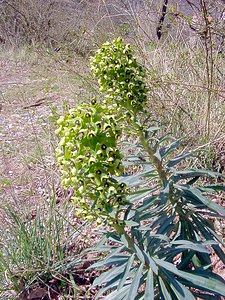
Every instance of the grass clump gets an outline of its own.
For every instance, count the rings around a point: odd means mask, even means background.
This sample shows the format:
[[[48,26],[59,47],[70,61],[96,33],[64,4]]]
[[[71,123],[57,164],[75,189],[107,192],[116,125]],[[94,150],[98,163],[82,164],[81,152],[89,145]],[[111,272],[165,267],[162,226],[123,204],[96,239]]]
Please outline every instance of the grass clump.
[[[80,257],[79,253],[75,254],[70,252],[69,249],[73,243],[76,243],[76,237],[79,235],[77,229],[68,221],[68,212],[64,209],[57,211],[56,206],[53,200],[49,208],[39,208],[36,212],[28,211],[24,216],[10,207],[1,207],[2,214],[4,212],[5,226],[5,231],[1,233],[0,264],[1,264],[0,275],[0,292],[6,295],[10,298],[22,299],[26,299],[37,293],[43,293],[39,298],[50,299],[59,295],[66,296],[73,296],[77,293],[78,289],[73,278],[73,271],[76,266],[80,265]]]

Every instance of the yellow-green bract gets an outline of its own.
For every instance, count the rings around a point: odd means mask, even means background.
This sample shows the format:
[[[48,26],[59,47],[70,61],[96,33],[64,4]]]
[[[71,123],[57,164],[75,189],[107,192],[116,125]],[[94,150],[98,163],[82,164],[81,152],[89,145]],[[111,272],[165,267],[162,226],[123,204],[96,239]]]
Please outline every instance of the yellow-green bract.
[[[75,109],[71,109],[66,115],[62,116],[58,119],[58,128],[55,133],[60,137],[59,147],[56,151],[57,159],[61,167],[62,173],[62,183],[64,187],[72,186],[74,190],[74,202],[78,206],[77,213],[90,220],[96,219],[100,222],[102,219],[108,222],[116,217],[120,209],[126,202],[125,196],[126,192],[126,188],[125,184],[119,184],[112,176],[119,176],[123,174],[122,156],[117,148],[116,144],[121,131],[117,124],[116,117],[108,111],[106,107],[96,104],[96,100],[92,98],[91,105],[82,105]]]
[[[137,113],[142,110],[147,99],[146,95],[147,91],[144,81],[145,73],[145,69],[136,61],[129,44],[125,44],[121,38],[117,38],[111,43],[105,43],[100,49],[96,51],[94,56],[90,58],[91,66],[93,73],[98,79],[100,87],[100,91],[105,92],[109,103],[116,101],[117,105],[126,109],[133,113]]]

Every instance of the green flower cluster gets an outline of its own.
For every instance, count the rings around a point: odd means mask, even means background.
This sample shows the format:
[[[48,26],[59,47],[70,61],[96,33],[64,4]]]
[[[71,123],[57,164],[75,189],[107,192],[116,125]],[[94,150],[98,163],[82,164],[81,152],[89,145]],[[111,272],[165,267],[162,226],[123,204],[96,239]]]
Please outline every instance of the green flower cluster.
[[[125,44],[121,38],[117,38],[111,43],[106,43],[98,50],[96,52],[94,56],[90,58],[91,66],[94,76],[96,76],[100,85],[100,91],[105,92],[110,104],[111,103],[116,100],[118,107],[124,107],[132,113],[137,113],[142,110],[147,98],[147,90],[144,82],[145,72],[144,68],[140,65],[138,63],[134,57],[129,44]]]
[[[115,116],[108,111],[106,107],[96,104],[96,100],[92,99],[90,106],[82,105],[76,109],[71,109],[66,115],[59,117],[56,133],[60,138],[59,147],[56,152],[57,160],[61,166],[62,174],[62,183],[64,187],[72,186],[74,189],[74,199],[75,203],[78,207],[77,213],[83,217],[92,220],[99,216],[97,220],[99,223],[103,220],[109,221],[116,218],[121,206],[123,206],[126,202],[125,196],[126,192],[126,186],[122,183],[119,184],[113,177],[114,175],[119,176],[123,174],[122,156],[116,146],[116,143],[121,131],[116,122]]]

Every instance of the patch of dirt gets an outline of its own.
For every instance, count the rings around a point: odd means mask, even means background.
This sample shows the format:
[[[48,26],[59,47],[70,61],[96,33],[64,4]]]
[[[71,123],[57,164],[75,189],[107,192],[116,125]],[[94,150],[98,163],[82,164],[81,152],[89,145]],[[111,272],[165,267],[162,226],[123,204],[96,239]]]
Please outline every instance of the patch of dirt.
[[[40,65],[30,65],[11,61],[9,64],[0,62],[2,66],[0,78],[0,162],[0,203],[11,202],[26,206],[30,204],[39,203],[44,194],[48,192],[53,183],[56,185],[60,184],[54,159],[54,149],[56,142],[56,138],[54,134],[54,124],[51,123],[51,118],[55,119],[54,112],[59,111],[60,113],[66,100],[74,106],[74,100],[66,99],[59,95],[59,91],[55,92],[58,83],[54,68],[50,70],[51,75],[56,81],[46,82],[46,77],[45,70],[40,70]],[[77,93],[79,93],[79,82],[77,79]],[[69,74],[61,72],[62,77]],[[63,89],[67,90],[66,84]]]

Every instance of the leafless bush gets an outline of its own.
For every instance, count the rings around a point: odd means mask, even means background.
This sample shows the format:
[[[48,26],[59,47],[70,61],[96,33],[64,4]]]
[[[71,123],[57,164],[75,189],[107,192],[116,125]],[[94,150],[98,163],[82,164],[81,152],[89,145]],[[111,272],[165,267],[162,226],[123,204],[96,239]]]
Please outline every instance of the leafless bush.
[[[51,41],[52,37],[52,32],[57,23],[56,17],[57,13],[58,3],[54,0],[42,0],[38,1],[20,0],[16,1],[10,0],[4,0],[0,3],[2,13],[0,17],[0,33],[5,42],[12,44],[13,43],[27,43],[31,44],[47,42]]]
[[[84,53],[95,47],[114,35],[121,33],[116,29],[122,16],[116,16],[117,12],[113,1],[109,1],[98,0],[92,1],[86,0],[82,1],[74,0],[16,0],[2,0],[0,3],[0,9],[2,13],[0,16],[0,44],[16,44],[49,45],[54,47],[63,45],[65,47],[70,46],[71,50],[76,48],[77,52]]]

